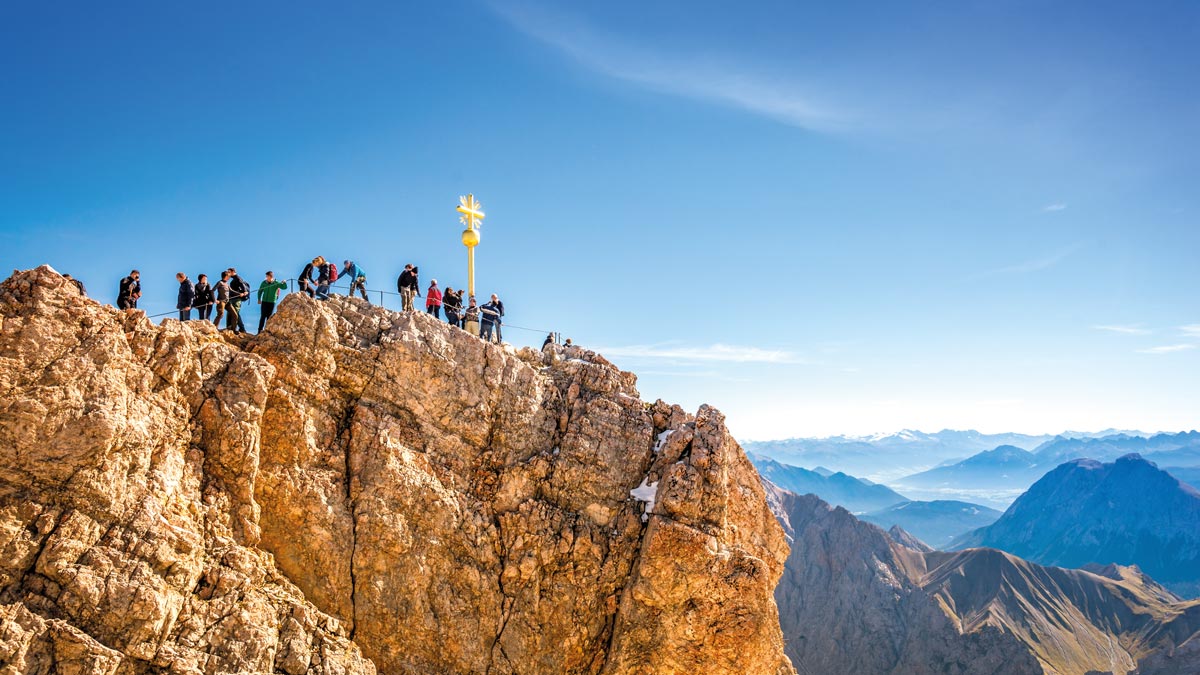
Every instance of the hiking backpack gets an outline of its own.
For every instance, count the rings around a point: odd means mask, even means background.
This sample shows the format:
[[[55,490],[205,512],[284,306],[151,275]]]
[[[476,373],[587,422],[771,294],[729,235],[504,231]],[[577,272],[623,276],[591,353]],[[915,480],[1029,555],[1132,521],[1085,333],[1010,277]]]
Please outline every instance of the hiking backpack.
[[[329,279],[330,283],[337,281],[338,277],[338,269],[336,263],[330,262],[329,265]]]

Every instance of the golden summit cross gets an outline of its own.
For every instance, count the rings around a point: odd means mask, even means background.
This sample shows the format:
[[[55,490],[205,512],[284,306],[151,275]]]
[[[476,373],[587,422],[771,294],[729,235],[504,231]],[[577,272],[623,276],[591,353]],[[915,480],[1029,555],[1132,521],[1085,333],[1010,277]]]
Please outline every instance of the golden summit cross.
[[[476,200],[472,194],[459,197],[460,203],[455,209],[460,213],[460,222],[468,227],[462,233],[462,242],[468,249],[468,288],[470,297],[475,297],[475,280],[474,249],[480,241],[479,229],[481,222],[485,217],[481,203]]]

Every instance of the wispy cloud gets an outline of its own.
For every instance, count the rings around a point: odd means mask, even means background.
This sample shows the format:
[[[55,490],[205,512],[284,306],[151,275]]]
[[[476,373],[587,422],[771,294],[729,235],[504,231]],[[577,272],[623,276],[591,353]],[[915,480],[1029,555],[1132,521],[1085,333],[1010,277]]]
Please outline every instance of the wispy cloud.
[[[1056,202],[1047,205],[1043,207],[1042,211],[1047,212],[1058,212],[1067,209],[1068,204],[1060,202]]]
[[[1138,353],[1160,355],[1174,353],[1196,349],[1198,345],[1194,343],[1182,343],[1180,344],[1166,345],[1137,350]]]
[[[1073,254],[1081,248],[1082,244],[1075,245],[1052,254],[1011,265],[981,272],[968,277],[969,282],[998,276],[1027,274],[1052,268]]]
[[[717,343],[707,346],[698,346],[692,347],[668,344],[636,345],[613,347],[599,347],[595,350],[606,357],[672,361],[796,364],[810,363],[791,351],[762,349],[757,347],[729,345]]]
[[[1154,332],[1139,325],[1096,325],[1092,328],[1097,330],[1129,335],[1148,335]]]
[[[631,82],[655,91],[731,105],[795,126],[818,131],[842,131],[850,121],[847,114],[832,110],[794,82],[767,75],[754,68],[728,60],[715,61],[707,55],[644,47],[604,33],[575,16],[526,3],[504,3],[492,0],[491,7],[520,31],[567,54],[582,65],[611,77]]]
[[[1189,337],[1200,339],[1200,324],[1188,324],[1180,327],[1180,331],[1185,335]]]

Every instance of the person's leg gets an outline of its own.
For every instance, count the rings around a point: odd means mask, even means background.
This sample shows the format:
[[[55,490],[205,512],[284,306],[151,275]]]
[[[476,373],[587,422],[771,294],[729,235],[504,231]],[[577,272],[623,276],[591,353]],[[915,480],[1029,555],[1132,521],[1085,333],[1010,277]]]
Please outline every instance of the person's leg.
[[[225,303],[219,301],[216,305],[216,315],[213,323],[220,329],[222,318],[225,312]]]
[[[502,323],[497,322],[495,326],[495,334],[497,343],[502,343]]]
[[[363,299],[370,302],[365,287],[365,277],[359,277],[355,282],[360,292]]]
[[[275,303],[271,302],[264,302],[261,305],[260,318],[257,331],[261,333],[264,328],[266,322],[273,313]]]
[[[491,341],[493,323],[488,322],[483,322],[481,325],[481,337],[486,341]]]
[[[227,327],[236,332],[244,332],[245,330],[243,321],[240,313],[241,301],[231,301],[228,306]]]
[[[186,321],[190,320],[190,309],[179,309],[179,321]]]

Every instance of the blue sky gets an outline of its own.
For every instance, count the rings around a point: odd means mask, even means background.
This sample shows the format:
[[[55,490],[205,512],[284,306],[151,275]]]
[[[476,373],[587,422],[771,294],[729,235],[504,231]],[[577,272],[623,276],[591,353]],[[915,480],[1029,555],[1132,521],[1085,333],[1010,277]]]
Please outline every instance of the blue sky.
[[[465,257],[453,208],[458,195],[473,191],[488,211],[478,252],[479,291],[501,293],[512,325],[555,329],[639,374],[643,396],[723,408],[736,435],[749,439],[944,427],[1041,432],[1112,427],[1176,430],[1196,427],[1200,403],[1200,152],[1200,8],[1193,3],[1029,2],[810,3],[550,3],[532,2],[354,3],[349,7],[277,3],[6,4],[0,12],[0,264],[11,270],[47,262],[84,280],[93,296],[112,303],[119,278],[133,266],[143,271],[147,311],[172,309],[175,271],[211,273],[233,264],[256,282],[265,268],[290,278],[314,255],[361,261],[373,287],[391,288],[405,261],[455,288],[465,282]],[[512,341],[539,345],[544,334],[509,329]]]

